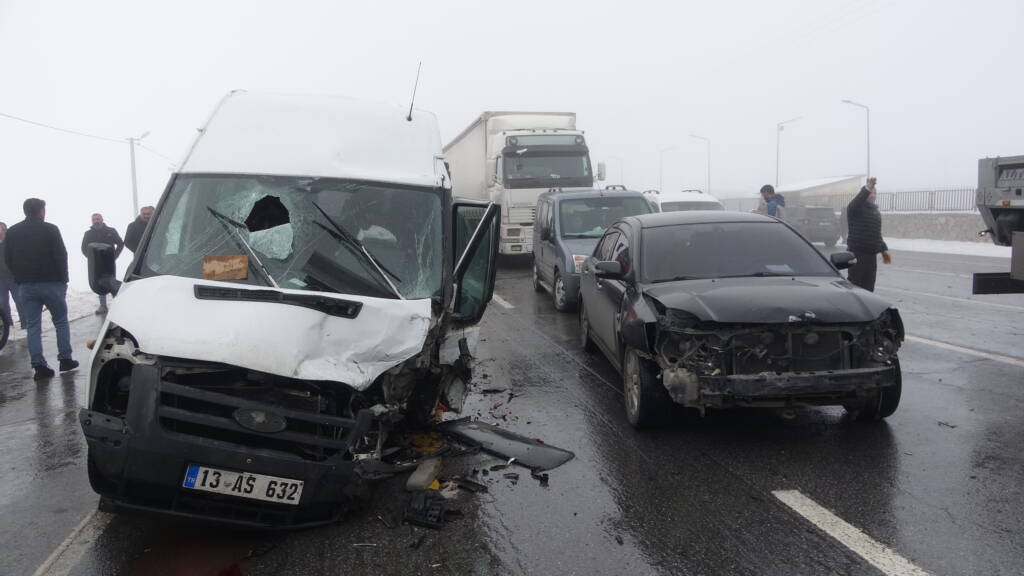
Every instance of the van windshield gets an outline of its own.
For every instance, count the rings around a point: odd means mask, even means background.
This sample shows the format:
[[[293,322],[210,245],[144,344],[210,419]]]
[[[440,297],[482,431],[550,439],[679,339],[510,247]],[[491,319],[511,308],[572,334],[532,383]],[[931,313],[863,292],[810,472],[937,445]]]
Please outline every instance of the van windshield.
[[[152,234],[142,254],[141,275],[172,275],[293,289],[396,298],[395,289],[405,298],[432,298],[441,289],[442,255],[442,215],[440,190],[322,178],[236,175],[179,175],[154,220]]]
[[[579,199],[563,200],[559,203],[559,225],[562,238],[597,238],[602,236],[607,228],[616,221],[624,217],[645,214],[651,212],[651,207],[645,199],[640,197],[596,197]]]

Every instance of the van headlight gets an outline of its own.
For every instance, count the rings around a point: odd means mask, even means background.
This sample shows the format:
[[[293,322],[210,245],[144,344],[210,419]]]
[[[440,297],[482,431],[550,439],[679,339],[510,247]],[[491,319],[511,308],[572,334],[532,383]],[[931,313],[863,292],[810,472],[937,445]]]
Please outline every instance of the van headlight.
[[[575,254],[572,257],[574,262],[575,274],[582,274],[584,264],[587,258],[587,255],[581,255]]]

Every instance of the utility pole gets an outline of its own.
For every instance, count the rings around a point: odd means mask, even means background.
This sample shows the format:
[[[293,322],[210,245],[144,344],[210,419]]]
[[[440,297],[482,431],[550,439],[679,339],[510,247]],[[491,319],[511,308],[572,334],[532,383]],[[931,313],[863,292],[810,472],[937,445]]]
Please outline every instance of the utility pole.
[[[136,166],[135,151],[136,142],[142,140],[150,133],[147,131],[138,137],[129,137],[128,140],[130,152],[131,177],[132,195],[133,217],[137,216],[139,213]]]
[[[865,110],[866,114],[866,171],[865,178],[871,177],[870,164],[870,110],[869,106],[846,99],[841,101],[843,103],[859,107]]]
[[[777,134],[776,157],[776,172],[775,185],[777,189],[780,184],[780,145],[781,135],[784,125],[790,123],[800,120],[803,116],[799,116],[789,120],[777,123]]]
[[[711,189],[711,140],[708,138],[700,135],[690,134],[690,137],[704,141],[706,146],[706,169],[707,171],[705,193],[710,195]]]

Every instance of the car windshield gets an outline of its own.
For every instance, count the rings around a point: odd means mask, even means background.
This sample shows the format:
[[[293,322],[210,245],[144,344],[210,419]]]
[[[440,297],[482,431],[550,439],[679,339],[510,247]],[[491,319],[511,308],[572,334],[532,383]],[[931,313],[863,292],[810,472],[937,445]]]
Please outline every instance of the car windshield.
[[[683,201],[677,202],[661,202],[660,207],[662,212],[688,211],[703,210],[723,210],[722,205],[716,202],[700,201],[697,202]]]
[[[172,275],[294,289],[395,298],[395,290],[410,299],[431,297],[440,291],[442,265],[441,198],[438,190],[319,178],[254,176],[184,175],[178,176],[153,224],[153,232],[142,259],[142,275]]]
[[[744,223],[721,223],[687,224],[643,229],[642,271],[645,281],[653,283],[687,279],[705,279],[735,277],[773,276],[835,276],[836,272],[820,254],[797,234],[783,224],[772,222],[748,222]]]
[[[552,152],[532,153],[527,150],[523,153],[506,155],[503,160],[505,182],[510,187],[579,186],[592,184],[592,175],[589,157],[584,153]]]
[[[597,238],[603,235],[608,226],[623,217],[649,213],[651,209],[647,201],[640,197],[596,197],[567,200],[561,201],[559,205],[559,224],[562,238]]]

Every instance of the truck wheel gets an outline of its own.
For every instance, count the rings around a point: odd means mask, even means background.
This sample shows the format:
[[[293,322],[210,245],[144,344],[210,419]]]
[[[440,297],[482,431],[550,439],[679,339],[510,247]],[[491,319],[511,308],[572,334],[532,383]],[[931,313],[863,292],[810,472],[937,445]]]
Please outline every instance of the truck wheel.
[[[666,422],[672,406],[671,398],[659,379],[656,365],[640,356],[636,350],[630,348],[626,350],[623,362],[623,376],[625,404],[627,418],[631,425],[637,428],[655,427]]]
[[[901,369],[898,358],[893,362],[896,370],[896,376],[894,385],[879,389],[873,398],[868,401],[859,412],[857,415],[857,421],[877,421],[891,416],[897,409],[901,399],[902,385]]]
[[[579,314],[579,327],[580,343],[585,352],[591,353],[595,351],[596,348],[591,337],[589,322],[582,297],[578,298]]]
[[[554,278],[552,290],[552,296],[554,307],[560,312],[568,312],[572,310],[573,305],[568,299],[565,284],[557,268],[554,272]]]
[[[838,242],[838,238],[834,238],[830,239],[824,241],[825,245],[829,248],[832,248],[836,246]]]
[[[540,283],[536,261],[535,259],[532,268],[532,275],[533,289],[537,292],[543,292],[544,289]]]

